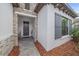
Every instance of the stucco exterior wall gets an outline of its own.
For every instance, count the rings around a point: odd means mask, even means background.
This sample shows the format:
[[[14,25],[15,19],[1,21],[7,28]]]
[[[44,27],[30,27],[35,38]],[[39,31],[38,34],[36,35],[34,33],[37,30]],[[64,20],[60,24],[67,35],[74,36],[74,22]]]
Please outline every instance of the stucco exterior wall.
[[[38,29],[38,33],[39,31],[38,36],[38,41],[42,44],[44,48],[48,51],[52,49],[65,43],[69,41],[71,38],[69,35],[62,36],[61,38],[55,40],[55,13],[58,13],[59,15],[67,17],[69,19],[73,20],[73,18],[69,16],[68,15],[57,8],[54,8],[54,6],[50,4],[48,4],[44,6],[41,10],[38,15],[38,26],[39,24]],[[43,34],[44,34],[44,35],[43,36]]]
[[[12,27],[13,23],[13,9],[11,4],[3,3],[1,3],[0,6],[1,10],[0,8],[0,37],[7,37],[11,35],[13,35],[13,25]]]
[[[47,5],[43,7],[38,14],[38,40],[42,45],[46,50],[47,48],[47,20],[48,14],[47,16],[48,12],[47,9]]]

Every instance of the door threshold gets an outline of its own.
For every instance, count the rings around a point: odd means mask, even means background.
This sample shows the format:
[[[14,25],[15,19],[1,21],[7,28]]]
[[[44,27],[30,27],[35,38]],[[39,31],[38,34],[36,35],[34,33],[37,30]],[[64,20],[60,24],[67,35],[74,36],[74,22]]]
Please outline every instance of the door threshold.
[[[23,36],[23,38],[29,38],[31,36]]]

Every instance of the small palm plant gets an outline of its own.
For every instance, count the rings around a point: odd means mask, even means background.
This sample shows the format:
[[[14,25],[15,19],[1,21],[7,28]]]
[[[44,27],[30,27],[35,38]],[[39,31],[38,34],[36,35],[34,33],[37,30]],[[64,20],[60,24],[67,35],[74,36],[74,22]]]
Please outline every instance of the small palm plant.
[[[78,53],[79,51],[79,28],[73,28],[70,34],[73,39],[74,43],[76,44],[75,49]]]

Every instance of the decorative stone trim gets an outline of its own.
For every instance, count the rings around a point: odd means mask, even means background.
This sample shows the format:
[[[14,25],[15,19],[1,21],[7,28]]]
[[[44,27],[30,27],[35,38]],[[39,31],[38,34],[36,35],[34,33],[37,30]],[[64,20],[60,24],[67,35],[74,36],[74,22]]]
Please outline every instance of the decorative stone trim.
[[[15,43],[14,36],[12,34],[11,36],[5,39],[2,39],[0,42],[0,55],[5,56],[7,56],[13,48],[14,45],[15,47]]]

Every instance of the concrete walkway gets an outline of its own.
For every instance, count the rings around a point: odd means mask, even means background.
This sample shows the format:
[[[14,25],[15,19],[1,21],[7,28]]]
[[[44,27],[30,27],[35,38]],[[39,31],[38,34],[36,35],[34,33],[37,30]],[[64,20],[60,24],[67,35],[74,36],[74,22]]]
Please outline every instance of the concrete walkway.
[[[20,55],[18,56],[40,56],[40,55],[36,47],[35,48],[34,42],[32,38],[24,38],[19,40],[20,51]]]

